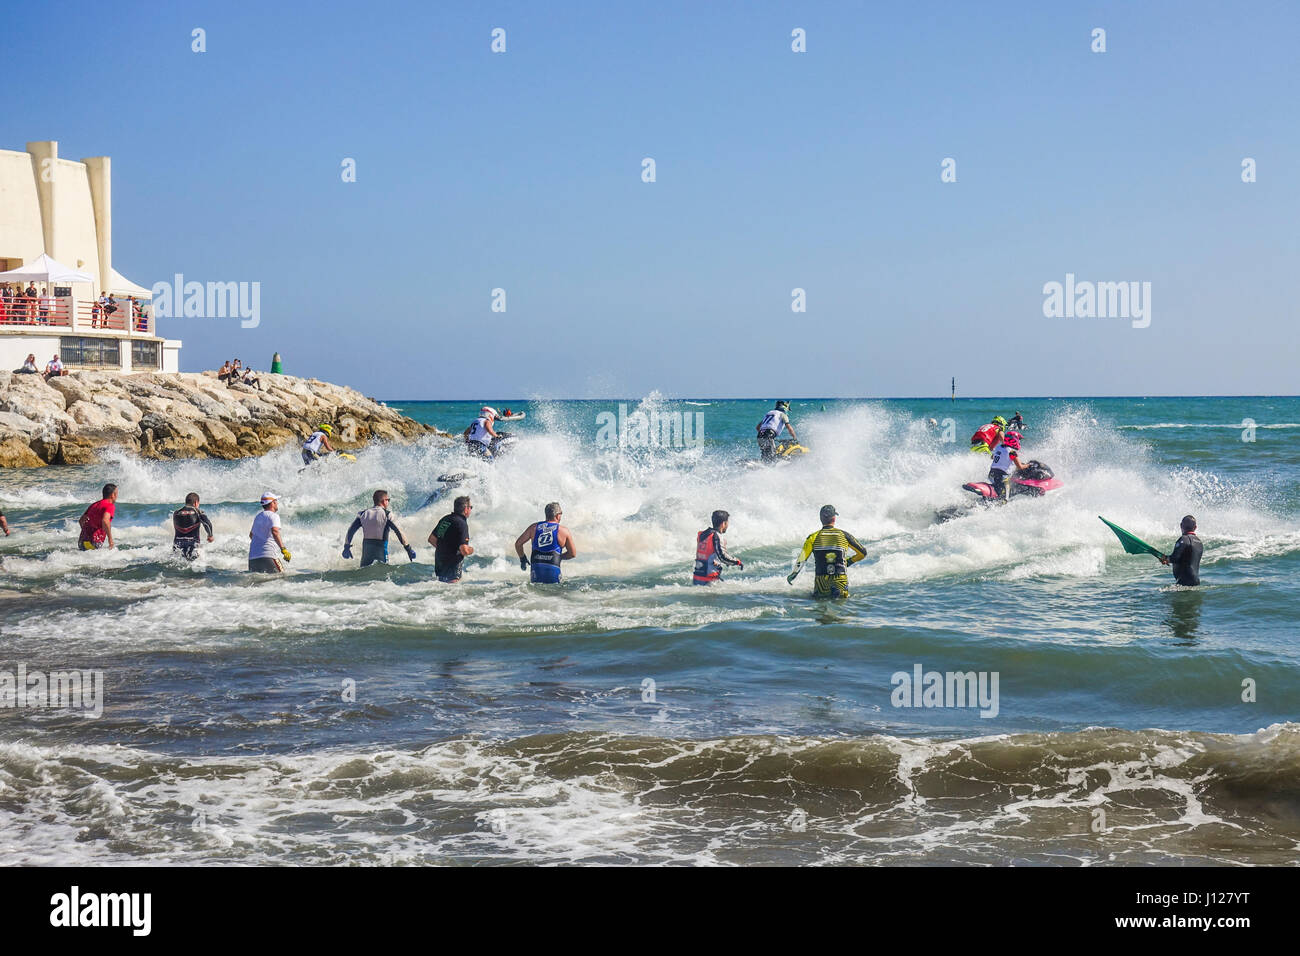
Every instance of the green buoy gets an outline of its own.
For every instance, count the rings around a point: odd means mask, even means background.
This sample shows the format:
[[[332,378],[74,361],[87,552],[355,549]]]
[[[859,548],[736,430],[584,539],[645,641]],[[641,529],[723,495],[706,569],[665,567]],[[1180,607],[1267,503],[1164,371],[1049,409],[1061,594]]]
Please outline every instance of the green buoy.
[[[270,369],[271,373],[278,374],[283,374],[282,362],[280,353],[276,352],[273,356]]]

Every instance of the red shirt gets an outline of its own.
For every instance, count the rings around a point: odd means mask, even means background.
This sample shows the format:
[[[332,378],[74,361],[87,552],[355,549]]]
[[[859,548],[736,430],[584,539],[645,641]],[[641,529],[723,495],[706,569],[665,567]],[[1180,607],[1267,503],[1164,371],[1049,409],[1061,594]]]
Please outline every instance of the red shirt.
[[[103,499],[89,506],[80,521],[81,532],[79,538],[79,543],[88,541],[98,544],[106,540],[106,535],[103,529],[103,518],[105,514],[112,517],[115,511],[115,503],[109,499]]]

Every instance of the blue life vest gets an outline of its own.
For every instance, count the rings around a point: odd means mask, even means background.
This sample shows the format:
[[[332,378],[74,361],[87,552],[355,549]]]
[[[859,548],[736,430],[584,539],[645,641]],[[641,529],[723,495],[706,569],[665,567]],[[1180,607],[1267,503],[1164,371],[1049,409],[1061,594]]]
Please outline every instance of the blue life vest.
[[[558,541],[559,522],[540,521],[536,524],[532,544],[530,581],[537,583],[557,583],[561,577],[561,556],[564,551]]]

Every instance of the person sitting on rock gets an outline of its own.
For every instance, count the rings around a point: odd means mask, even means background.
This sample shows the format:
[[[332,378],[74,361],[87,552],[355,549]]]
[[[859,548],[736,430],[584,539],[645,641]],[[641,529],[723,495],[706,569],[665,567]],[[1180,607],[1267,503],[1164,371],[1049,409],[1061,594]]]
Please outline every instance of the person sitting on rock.
[[[260,380],[254,373],[253,369],[249,368],[244,370],[244,374],[241,380],[241,384],[252,387],[255,387],[261,391]]]
[[[55,377],[67,374],[59,358],[59,356],[56,352],[53,356],[51,361],[47,365],[44,374],[44,378],[48,381],[51,377]]]
[[[227,360],[218,372],[217,377],[219,381],[225,381],[229,387],[230,382],[229,381],[233,373],[231,360]]]
[[[34,353],[29,353],[22,367],[15,372],[19,374],[39,374],[39,369],[37,368],[36,359]]]

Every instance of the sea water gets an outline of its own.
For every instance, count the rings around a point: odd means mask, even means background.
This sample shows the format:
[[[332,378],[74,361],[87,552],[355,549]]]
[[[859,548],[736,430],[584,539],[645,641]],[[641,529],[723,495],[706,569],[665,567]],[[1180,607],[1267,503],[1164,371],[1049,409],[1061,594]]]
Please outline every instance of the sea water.
[[[648,444],[633,426],[620,444],[599,431],[619,402],[498,402],[526,412],[514,451],[491,465],[430,439],[411,446],[378,445],[304,469],[294,447],[255,460],[154,462],[111,453],[102,465],[0,472],[0,499],[14,534],[0,542],[0,671],[101,673],[102,713],[28,704],[0,707],[0,847],[9,863],[473,864],[483,862],[729,864],[980,863],[1294,863],[1300,859],[1300,398],[794,401],[791,418],[810,454],[773,467],[755,466],[754,426],[771,402],[627,400],[627,415],[691,416],[691,441]],[[967,451],[969,435],[991,415],[1025,415],[1024,455],[1053,467],[1061,489],[936,522],[936,513],[975,501],[961,483],[985,478],[989,461]],[[827,502],[869,555],[849,570],[851,597],[835,604],[810,600],[812,569],[788,585],[793,557]],[[426,503],[446,473],[466,473],[473,555],[458,586],[437,583],[426,538],[452,496]],[[420,552],[412,564],[394,540],[391,564],[363,569],[340,556],[345,530],[378,487],[391,492],[397,523]],[[579,549],[560,586],[529,585],[512,543],[556,499]],[[1205,546],[1201,589],[1180,589],[1153,557],[1125,555],[1100,514],[1167,551],[1186,512],[1196,515]],[[279,578],[246,573],[248,535],[259,495],[276,491],[291,563]],[[732,513],[726,546],[745,562],[712,588],[691,586],[695,537],[718,507]],[[76,519],[108,480],[119,484],[114,551],[78,552]],[[192,564],[171,553],[170,513],[196,490],[217,534]],[[479,403],[389,402],[405,414],[459,433]],[[954,694],[968,675],[996,707]]]

